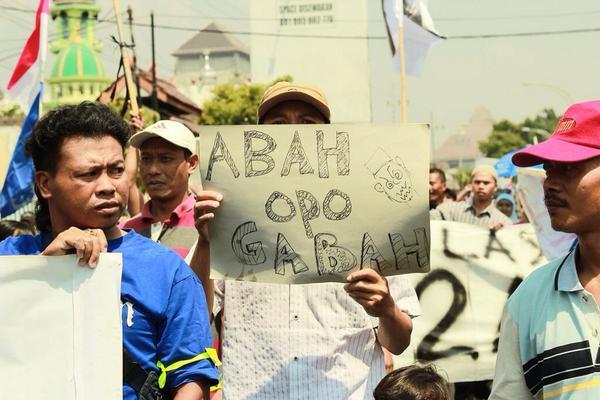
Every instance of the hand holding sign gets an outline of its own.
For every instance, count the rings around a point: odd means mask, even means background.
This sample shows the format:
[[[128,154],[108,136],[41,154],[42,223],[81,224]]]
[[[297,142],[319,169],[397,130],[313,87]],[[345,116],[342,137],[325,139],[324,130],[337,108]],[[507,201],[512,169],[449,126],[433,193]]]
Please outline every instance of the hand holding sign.
[[[377,317],[393,316],[396,307],[396,303],[390,294],[387,280],[374,270],[369,268],[364,269],[351,273],[347,278],[348,283],[344,287],[349,296],[362,306],[369,315],[373,317]]]
[[[76,227],[72,227],[57,235],[54,239],[44,250],[41,255],[56,256],[70,254],[76,251],[79,265],[83,266],[87,264],[91,268],[95,267],[101,252],[106,252],[108,244],[104,232],[100,229],[90,229],[82,230]]]
[[[209,222],[213,220],[215,216],[215,210],[220,206],[223,196],[217,192],[204,190],[197,192],[192,189],[193,194],[195,195],[196,201],[194,208],[194,212],[195,226],[199,234],[199,241],[209,242],[210,238],[208,228]]]

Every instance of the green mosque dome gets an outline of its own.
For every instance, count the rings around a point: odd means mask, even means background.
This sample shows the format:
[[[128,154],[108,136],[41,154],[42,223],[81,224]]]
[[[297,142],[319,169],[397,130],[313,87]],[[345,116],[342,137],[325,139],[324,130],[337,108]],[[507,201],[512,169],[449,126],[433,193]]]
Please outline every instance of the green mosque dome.
[[[59,80],[63,82],[71,80],[97,80],[106,81],[105,75],[101,60],[99,58],[99,54],[90,47],[84,44],[76,44],[74,43],[60,51],[57,56],[50,77],[49,81],[54,81]]]
[[[55,54],[52,70],[46,81],[47,85],[44,96],[44,107],[50,109],[63,104],[76,104],[86,100],[94,100],[112,82],[112,78],[107,77],[101,60],[102,44],[94,38],[96,23],[100,9],[95,0],[53,0],[54,5],[51,9],[51,14],[56,24],[57,37],[50,45],[51,52]]]

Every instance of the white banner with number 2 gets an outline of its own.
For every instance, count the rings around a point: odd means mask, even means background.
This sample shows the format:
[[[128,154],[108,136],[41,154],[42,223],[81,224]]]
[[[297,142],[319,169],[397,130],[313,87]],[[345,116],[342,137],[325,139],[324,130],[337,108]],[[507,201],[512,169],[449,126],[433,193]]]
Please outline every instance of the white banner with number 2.
[[[426,274],[414,274],[410,277],[420,299],[423,314],[414,320],[410,347],[393,361],[395,368],[416,362],[434,362],[448,377],[451,382],[479,381],[493,378],[500,321],[503,308],[508,296],[529,272],[546,261],[541,252],[533,229],[530,224],[517,225],[503,228],[494,235],[487,229],[471,225],[445,221],[431,221],[431,271]]]

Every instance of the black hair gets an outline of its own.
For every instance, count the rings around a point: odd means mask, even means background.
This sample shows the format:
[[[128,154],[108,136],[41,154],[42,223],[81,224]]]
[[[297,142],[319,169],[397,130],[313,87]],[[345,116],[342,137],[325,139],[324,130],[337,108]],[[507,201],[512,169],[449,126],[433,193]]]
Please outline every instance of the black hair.
[[[395,370],[383,378],[374,390],[373,395],[375,400],[450,400],[451,397],[449,385],[446,380],[439,375],[433,366],[429,365],[422,366],[416,365],[412,365]]]
[[[44,171],[54,174],[59,161],[61,147],[65,139],[72,137],[95,138],[110,136],[116,139],[124,149],[129,138],[130,132],[127,123],[109,107],[100,103],[85,101],[79,104],[62,106],[48,112],[37,122],[25,144],[26,153],[32,157],[34,166],[36,171]],[[51,223],[47,201],[40,196],[36,187],[37,202],[35,216],[35,221],[39,231],[51,231]]]
[[[439,175],[442,183],[446,183],[446,177],[445,173],[442,169],[434,167],[435,168],[430,168],[429,173],[430,174],[435,173]]]
[[[445,197],[452,199],[454,201],[456,201],[457,197],[456,191],[453,190],[449,188],[446,188],[444,192]]]
[[[20,221],[12,220],[0,220],[0,241],[12,236],[18,230],[24,231],[28,232],[33,233],[31,227],[28,223]]]

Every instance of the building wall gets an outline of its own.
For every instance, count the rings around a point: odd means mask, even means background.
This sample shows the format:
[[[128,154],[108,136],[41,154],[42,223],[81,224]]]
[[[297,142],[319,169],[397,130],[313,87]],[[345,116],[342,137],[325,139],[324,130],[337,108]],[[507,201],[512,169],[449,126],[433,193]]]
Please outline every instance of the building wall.
[[[389,42],[386,38],[387,34],[382,13],[381,1],[368,1],[368,17],[369,21],[368,30],[368,35],[371,39],[368,40],[368,57],[370,61],[369,79],[371,94],[371,121],[376,123],[401,122],[400,87],[400,74],[393,66],[391,49]],[[420,121],[408,121],[411,122],[422,122]]]
[[[251,30],[255,32],[276,32],[286,36],[265,36],[253,35],[251,41],[251,61],[253,81],[266,83],[281,75],[291,74],[295,81],[315,84],[323,90],[331,105],[333,122],[371,122],[373,115],[371,108],[371,56],[367,39],[369,3],[381,3],[373,0],[250,0]],[[291,37],[288,35],[319,36],[355,36],[363,39],[318,38],[310,37]]]
[[[10,161],[21,129],[20,122],[7,125],[0,122],[0,188],[2,187],[5,179],[8,167]]]
[[[212,68],[216,73],[216,83],[219,84],[231,82],[241,82],[246,80],[250,74],[250,61],[248,55],[237,52],[225,52],[223,53],[215,53],[210,55],[210,64]],[[193,100],[198,102],[198,97],[201,91],[201,84],[200,80],[204,66],[204,55],[186,55],[184,56],[178,56],[175,66],[175,79],[177,88]]]

